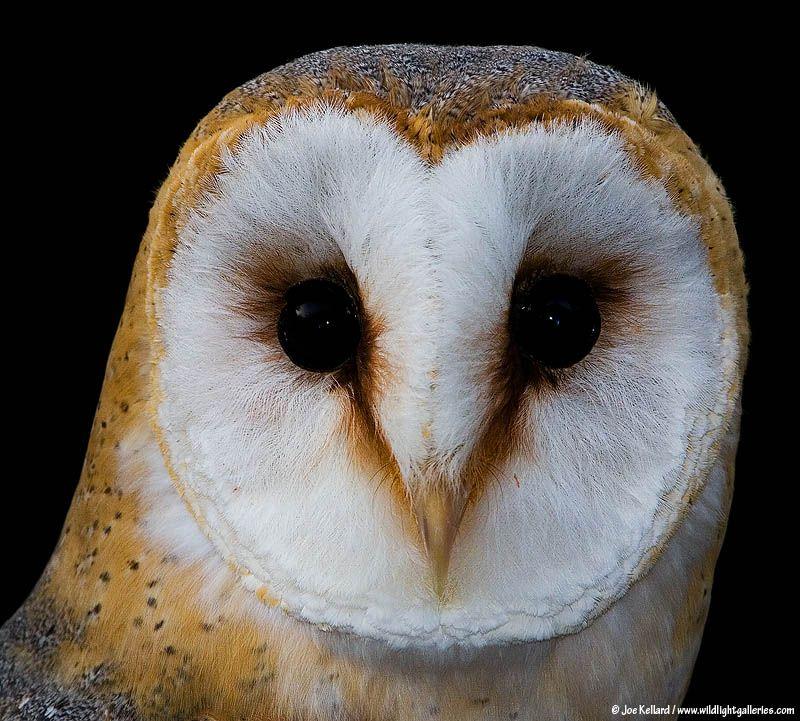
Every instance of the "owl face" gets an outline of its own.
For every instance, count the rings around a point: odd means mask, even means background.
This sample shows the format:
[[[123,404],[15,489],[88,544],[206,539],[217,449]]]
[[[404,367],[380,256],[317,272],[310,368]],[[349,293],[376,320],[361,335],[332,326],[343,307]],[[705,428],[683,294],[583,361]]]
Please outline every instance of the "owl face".
[[[605,122],[592,107],[473,136],[430,162],[387,116],[320,101],[218,132],[183,180],[187,214],[176,230],[164,276],[152,280],[152,312],[159,350],[154,364],[155,422],[165,462],[199,525],[260,599],[306,621],[403,646],[478,646],[544,639],[581,629],[617,599],[648,570],[704,482],[732,408],[737,345],[732,311],[722,300],[701,234],[704,219],[676,201],[676,193],[632,121]]]

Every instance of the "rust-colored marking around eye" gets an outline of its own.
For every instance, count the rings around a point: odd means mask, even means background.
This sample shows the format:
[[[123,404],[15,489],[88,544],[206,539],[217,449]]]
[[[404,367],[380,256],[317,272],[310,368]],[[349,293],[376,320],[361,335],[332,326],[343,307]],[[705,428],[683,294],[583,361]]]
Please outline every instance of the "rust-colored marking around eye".
[[[535,281],[537,277],[558,273],[564,273],[581,278],[590,286],[601,315],[602,325],[601,332],[595,347],[601,349],[623,336],[636,335],[643,332],[647,309],[637,302],[637,288],[640,296],[652,281],[652,273],[632,256],[619,255],[594,258],[589,266],[562,252],[556,257],[531,250],[526,255],[518,271],[512,295],[518,288]],[[569,373],[569,369],[549,372],[546,378],[553,386],[564,373]]]
[[[391,381],[395,371],[380,349],[380,337],[384,329],[383,321],[375,311],[367,308],[354,276],[350,272],[347,277],[342,279],[357,302],[362,324],[362,335],[355,359],[338,372],[336,390],[342,399],[346,419],[345,428],[345,444],[356,467],[368,473],[376,488],[385,488],[399,507],[410,513],[410,504],[400,470],[383,431],[377,412],[377,403],[383,391]]]
[[[311,264],[286,252],[274,253],[268,248],[260,248],[250,253],[242,267],[232,270],[228,279],[240,297],[233,309],[246,315],[253,323],[252,339],[263,347],[266,362],[291,364],[279,344],[277,333],[278,318],[285,303],[285,294],[292,285],[310,278],[321,277],[336,281],[346,288],[358,307],[362,333],[356,356],[341,369],[329,375],[297,370],[299,382],[306,384],[327,384],[340,400],[344,417],[342,435],[332,440],[345,445],[353,463],[360,471],[368,474],[376,486],[388,490],[396,503],[408,511],[409,505],[404,483],[376,413],[376,403],[394,372],[385,356],[380,351],[380,337],[383,331],[383,322],[375,311],[367,308],[357,279],[342,257],[332,262]]]
[[[461,482],[468,494],[468,505],[476,503],[490,482],[502,483],[504,479],[497,476],[501,468],[520,447],[522,436],[521,414],[529,397],[552,382],[536,368],[529,367],[514,347],[508,328],[508,320],[505,316],[491,335],[494,340],[497,355],[488,368],[488,395],[493,401],[481,430],[479,438],[462,471]]]
[[[482,337],[481,346],[493,348],[496,355],[487,368],[488,397],[492,399],[492,404],[483,425],[479,439],[462,472],[462,486],[468,490],[470,505],[478,500],[489,483],[504,483],[510,480],[498,475],[508,460],[525,449],[525,409],[553,392],[573,374],[579,371],[580,363],[565,369],[550,369],[521,356],[510,334],[508,309],[502,320]],[[509,310],[514,294],[520,289],[544,275],[564,272],[578,276],[590,285],[601,313],[602,323],[601,334],[592,352],[601,351],[622,339],[645,331],[648,309],[636,304],[633,288],[647,287],[647,269],[638,267],[633,259],[620,256],[596,261],[584,272],[576,272],[573,259],[562,256],[552,258],[541,254],[530,253],[521,264],[507,304]],[[519,487],[519,479],[514,475],[511,480]],[[543,428],[532,432],[546,432]]]

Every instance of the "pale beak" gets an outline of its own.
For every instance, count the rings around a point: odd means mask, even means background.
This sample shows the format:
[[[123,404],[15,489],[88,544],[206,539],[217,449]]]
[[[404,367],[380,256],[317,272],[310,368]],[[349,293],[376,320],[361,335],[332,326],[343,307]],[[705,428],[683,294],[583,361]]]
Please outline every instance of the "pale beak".
[[[414,500],[414,509],[431,570],[435,592],[442,600],[445,590],[452,548],[464,511],[466,500],[466,494],[459,491],[452,491],[436,488],[419,493]]]

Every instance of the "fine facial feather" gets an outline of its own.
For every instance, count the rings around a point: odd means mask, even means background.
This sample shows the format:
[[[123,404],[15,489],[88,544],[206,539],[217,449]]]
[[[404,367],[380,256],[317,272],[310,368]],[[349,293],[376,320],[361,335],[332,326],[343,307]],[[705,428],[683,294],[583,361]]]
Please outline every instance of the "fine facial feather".
[[[676,211],[662,183],[642,176],[620,135],[590,119],[515,130],[453,150],[431,170],[381,120],[314,105],[247,131],[223,157],[220,171],[181,234],[159,307],[165,352],[157,370],[163,399],[159,408],[163,446],[177,483],[226,559],[249,571],[245,583],[267,591],[292,613],[306,620],[401,645],[472,645],[546,638],[580,628],[626,590],[644,558],[671,533],[680,508],[667,494],[683,495],[707,469],[709,451],[725,428],[733,351],[721,341],[731,323],[717,302],[696,221]],[[382,483],[385,457],[377,453],[359,465],[347,434],[350,398],[333,376],[317,377],[295,368],[272,339],[252,335],[258,312],[241,313],[254,289],[236,282],[238,270],[270,255],[281,260],[257,276],[266,284],[317,276],[342,259],[354,275],[366,314],[381,318],[375,354],[389,370],[375,393],[376,447],[386,445],[411,498],[431,483],[487,485],[482,497],[474,492],[455,548],[447,602],[443,607],[431,588],[415,527],[402,503]],[[512,287],[521,269],[567,272],[592,279],[599,295],[606,294],[604,332],[591,356],[536,394],[529,389],[516,402],[517,448],[492,448],[465,480],[468,462],[485,444],[498,390],[491,368],[507,350],[505,326]]]

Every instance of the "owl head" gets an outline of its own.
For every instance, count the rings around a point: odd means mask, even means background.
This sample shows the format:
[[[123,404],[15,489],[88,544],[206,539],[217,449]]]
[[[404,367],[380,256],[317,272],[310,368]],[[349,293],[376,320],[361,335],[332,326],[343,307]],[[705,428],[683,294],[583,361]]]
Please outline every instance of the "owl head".
[[[143,247],[150,368],[150,415],[164,465],[196,522],[252,594],[306,622],[404,646],[480,646],[550,638],[585,627],[648,572],[702,489],[736,411],[746,336],[742,261],[728,203],[717,179],[665,108],[630,79],[584,60],[532,48],[462,49],[404,46],[338,50],[315,54],[260,77],[225,98],[191,136],[157,199]]]

